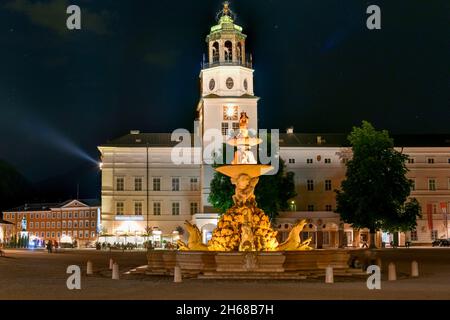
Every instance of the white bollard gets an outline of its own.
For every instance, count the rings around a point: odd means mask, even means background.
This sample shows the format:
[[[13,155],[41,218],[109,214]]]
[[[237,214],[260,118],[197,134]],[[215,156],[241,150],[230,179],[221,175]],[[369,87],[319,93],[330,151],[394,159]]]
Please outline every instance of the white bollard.
[[[112,273],[112,279],[115,280],[119,280],[120,276],[119,278],[119,265],[116,263],[113,264]]]
[[[174,271],[174,281],[175,283],[179,283],[182,282],[182,277],[181,268],[179,266],[175,266]]]
[[[91,261],[88,261],[87,264],[87,269],[86,274],[88,275],[92,275],[93,273],[93,265]]]
[[[333,270],[333,268],[329,265],[327,268],[326,266],[326,270],[325,283],[334,283]]]
[[[393,281],[397,280],[396,272],[396,268],[395,264],[391,262],[388,266],[388,279],[389,281]]]
[[[113,268],[113,266],[114,262],[112,258],[110,258],[109,263],[109,270],[112,270]]]
[[[412,261],[411,268],[411,276],[414,277],[418,277],[419,275],[419,271],[418,262],[416,261]]]

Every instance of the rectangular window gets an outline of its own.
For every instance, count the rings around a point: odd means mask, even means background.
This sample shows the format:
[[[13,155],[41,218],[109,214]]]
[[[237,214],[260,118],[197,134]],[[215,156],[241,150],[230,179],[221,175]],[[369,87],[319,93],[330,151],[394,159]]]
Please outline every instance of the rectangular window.
[[[427,163],[430,164],[434,164],[435,160],[434,162],[434,158],[427,158]]]
[[[47,222],[46,227],[49,228],[50,228],[50,222]]]
[[[83,238],[83,231],[79,231],[79,238]]]
[[[91,232],[91,237],[94,238],[95,238],[95,232]]]
[[[75,211],[73,215],[75,217],[73,218],[78,218],[78,212]]]
[[[30,219],[34,219],[34,214],[32,212],[30,215]]]
[[[50,232],[47,232],[46,234],[47,238],[50,238]]]
[[[142,178],[135,178],[135,191],[142,191]]]
[[[191,202],[190,205],[190,214],[193,215],[197,213],[198,211],[198,204],[195,202]]]
[[[229,125],[227,122],[223,122],[221,125],[222,136],[223,135],[225,136],[228,135]]]
[[[293,164],[295,164],[295,159],[293,158],[289,158],[288,161],[288,163]]]
[[[60,219],[61,218],[61,214],[59,213],[57,213],[57,218]]]
[[[142,202],[135,202],[134,211],[135,211],[135,215],[142,215]]]
[[[68,212],[68,218],[72,218],[72,212]]]
[[[328,231],[324,231],[323,234],[323,244],[325,245],[329,245],[330,243],[330,236],[329,238],[330,233]]]
[[[91,228],[95,228],[95,221],[91,221]]]
[[[191,178],[190,179],[190,190],[193,191],[198,191],[198,178],[194,177],[193,177]]]
[[[68,228],[72,228],[72,221],[68,221]]]
[[[61,223],[59,222],[57,222],[57,228],[59,229],[61,227]]]
[[[153,202],[153,215],[159,215],[157,216],[161,215],[161,203],[159,202]]]
[[[332,189],[332,187],[331,180],[325,180],[325,191],[331,191]]]
[[[410,164],[414,164],[415,163],[415,159],[413,158],[408,158],[407,162]]]
[[[436,180],[434,179],[429,179],[428,182],[429,190],[431,191],[435,191],[436,189]]]
[[[415,191],[416,189],[416,182],[414,177],[412,180],[411,178],[411,191]]]
[[[326,205],[325,207],[325,211],[332,211],[332,205]]]
[[[309,205],[307,206],[308,210],[309,211],[314,211],[314,205]]]
[[[161,178],[153,178],[153,191],[161,191]]]
[[[35,227],[33,226],[33,222],[30,222],[30,228],[31,228]]]
[[[324,162],[326,163],[324,164],[330,164],[331,162],[331,158],[325,158]]]
[[[180,189],[180,179],[178,178],[172,178],[172,191],[179,191]]]
[[[237,134],[239,129],[239,122],[233,122],[232,125],[233,134]]]
[[[66,228],[66,221],[63,221],[62,224],[62,228]]]
[[[62,214],[62,218],[65,219],[67,217],[66,212],[63,212]]]
[[[312,164],[313,163],[313,159],[312,158],[308,158],[307,160],[307,164]]]
[[[307,190],[309,191],[313,191],[314,189],[314,184],[313,180],[307,180]]]
[[[84,211],[80,211],[80,215],[79,213],[80,218],[83,218],[84,216]]]
[[[416,230],[412,230],[411,233],[411,241],[418,241],[418,237],[417,232]]]
[[[45,223],[43,222],[41,222],[41,228],[45,228]]]
[[[58,232],[57,235],[58,238],[60,238],[60,232]]]
[[[119,191],[124,191],[124,178],[122,177],[117,177],[116,180],[116,190]]]
[[[87,238],[88,240],[89,236],[89,231],[85,231],[85,238]]]
[[[95,216],[96,212],[95,211],[91,211],[91,218],[95,218]]]
[[[432,241],[434,241],[438,239],[438,230],[432,230],[431,233],[431,237]]]
[[[71,237],[72,235],[72,231],[68,231],[68,236]]]
[[[51,213],[47,213],[47,219],[50,219],[51,217]]]
[[[116,215],[123,215],[124,213],[124,203],[122,202],[117,202],[116,205]]]
[[[87,219],[85,222],[85,228],[89,228],[89,222]]]
[[[178,202],[173,202],[172,205],[172,215],[179,215],[180,213],[180,203]]]
[[[78,228],[78,221],[73,221],[73,228]]]

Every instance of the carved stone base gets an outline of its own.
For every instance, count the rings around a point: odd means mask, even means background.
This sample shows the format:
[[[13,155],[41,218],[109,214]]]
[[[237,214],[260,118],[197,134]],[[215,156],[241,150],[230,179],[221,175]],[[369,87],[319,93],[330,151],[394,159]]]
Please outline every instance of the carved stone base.
[[[215,258],[217,272],[284,272],[283,264],[285,260],[285,257],[282,252],[218,252]]]

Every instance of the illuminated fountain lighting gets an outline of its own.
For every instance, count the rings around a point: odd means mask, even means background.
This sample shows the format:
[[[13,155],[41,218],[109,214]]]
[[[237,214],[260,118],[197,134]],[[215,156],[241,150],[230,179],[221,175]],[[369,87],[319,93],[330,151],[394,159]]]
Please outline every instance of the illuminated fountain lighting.
[[[196,226],[186,222],[186,228],[189,233],[189,239],[187,244],[178,240],[180,250],[237,251],[278,251],[301,250],[310,250],[309,244],[312,238],[302,242],[300,238],[300,233],[306,224],[306,220],[299,221],[292,229],[286,241],[280,244],[276,239],[277,231],[273,230],[268,216],[258,207],[255,199],[254,190],[259,180],[259,176],[266,174],[274,168],[269,165],[258,164],[250,148],[263,142],[260,138],[248,137],[248,115],[243,111],[240,116],[238,134],[226,142],[236,148],[232,164],[218,167],[217,171],[231,178],[231,182],[235,185],[235,193],[233,197],[233,206],[224,213],[218,223],[217,228],[213,231],[211,240],[206,245],[202,243],[201,233]]]

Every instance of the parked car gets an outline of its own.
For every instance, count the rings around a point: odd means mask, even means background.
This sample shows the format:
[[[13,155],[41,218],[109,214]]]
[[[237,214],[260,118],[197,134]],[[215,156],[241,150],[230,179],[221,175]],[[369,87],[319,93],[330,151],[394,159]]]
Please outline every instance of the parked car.
[[[432,246],[435,247],[435,246],[444,247],[449,247],[450,245],[450,239],[436,239],[436,240],[432,242]]]

